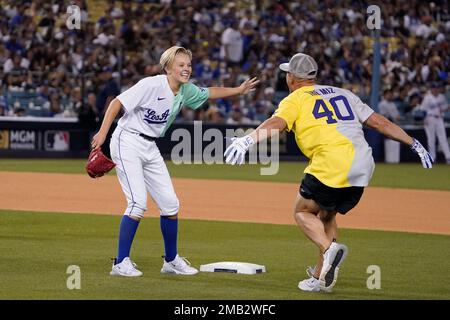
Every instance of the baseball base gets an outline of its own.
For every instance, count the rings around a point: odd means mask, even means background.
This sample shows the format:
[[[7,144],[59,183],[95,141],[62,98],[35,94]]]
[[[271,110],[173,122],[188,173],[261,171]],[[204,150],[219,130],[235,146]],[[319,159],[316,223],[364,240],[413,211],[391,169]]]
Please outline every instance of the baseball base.
[[[241,262],[215,262],[217,263],[212,263],[200,266],[200,272],[225,272],[229,273],[250,274],[265,273],[266,271],[265,266],[251,263]]]

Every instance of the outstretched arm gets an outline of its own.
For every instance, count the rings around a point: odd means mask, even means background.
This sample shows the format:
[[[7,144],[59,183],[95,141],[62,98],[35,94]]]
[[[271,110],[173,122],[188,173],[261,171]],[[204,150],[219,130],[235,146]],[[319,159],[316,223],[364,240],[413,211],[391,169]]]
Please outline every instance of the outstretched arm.
[[[275,116],[272,117],[266,120],[261,124],[251,133],[248,135],[252,138],[254,142],[258,142],[266,139],[273,136],[274,134],[279,133],[285,130],[287,125],[285,120],[279,117]]]
[[[407,134],[402,128],[395,124],[390,121],[383,116],[375,112],[364,122],[365,125],[376,130],[388,138],[401,142],[410,146],[411,149],[421,158],[422,164],[424,168],[431,168],[434,161],[429,153],[422,145],[419,141],[412,137]]]
[[[245,80],[239,87],[209,87],[209,99],[214,99],[225,98],[233,96],[246,94],[254,90],[255,86],[260,82],[255,76],[254,78]]]
[[[97,134],[95,134],[93,138],[91,143],[92,149],[96,149],[101,147],[105,140],[111,126],[114,120],[121,109],[122,106],[119,100],[115,97],[110,103],[105,114],[101,127]]]
[[[250,147],[255,143],[273,136],[278,133],[285,130],[287,126],[286,121],[279,117],[273,116],[265,121],[260,125],[251,133],[243,137],[237,138],[232,138],[232,143],[226,150],[224,154],[226,159],[226,163],[233,164],[231,165],[237,164],[241,165],[245,159],[245,154]]]
[[[402,128],[392,122],[382,115],[375,112],[363,123],[367,126],[371,128],[376,130],[385,136],[391,139],[401,142],[410,146],[413,144],[413,138],[406,133]]]

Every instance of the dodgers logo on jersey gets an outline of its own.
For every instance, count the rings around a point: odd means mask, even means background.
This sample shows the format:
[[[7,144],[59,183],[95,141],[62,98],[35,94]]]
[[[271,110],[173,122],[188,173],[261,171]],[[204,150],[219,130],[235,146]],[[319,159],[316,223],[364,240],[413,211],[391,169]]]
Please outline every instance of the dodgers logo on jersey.
[[[150,108],[148,110],[147,108],[143,120],[149,124],[159,124],[166,123],[168,120],[169,114],[170,109],[165,110],[162,114],[158,115],[155,110],[154,110]]]

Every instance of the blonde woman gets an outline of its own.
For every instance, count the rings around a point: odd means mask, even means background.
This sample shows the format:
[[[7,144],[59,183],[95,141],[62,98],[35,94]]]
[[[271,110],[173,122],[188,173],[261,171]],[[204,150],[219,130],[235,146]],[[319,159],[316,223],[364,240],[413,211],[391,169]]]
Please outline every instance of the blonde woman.
[[[120,110],[124,109],[124,115],[119,119],[117,127],[112,135],[110,146],[112,160],[116,163],[117,176],[127,200],[127,206],[119,228],[118,253],[113,264],[111,275],[131,277],[142,276],[142,272],[136,269],[136,265],[130,258],[131,247],[138,225],[146,210],[148,191],[160,210],[160,226],[164,242],[165,256],[161,272],[185,275],[194,275],[199,271],[190,266],[188,262],[178,255],[177,246],[179,201],[173,187],[170,176],[156,143],[156,139],[163,136],[183,106],[196,110],[208,99],[224,98],[249,93],[260,82],[255,78],[246,80],[238,87],[218,87],[200,88],[189,82],[192,71],[192,52],[182,47],[174,46],[165,51],[160,58],[160,65],[164,74],[145,78],[112,100],[106,112],[99,132],[92,139],[92,149],[100,148],[104,142],[111,125]]]

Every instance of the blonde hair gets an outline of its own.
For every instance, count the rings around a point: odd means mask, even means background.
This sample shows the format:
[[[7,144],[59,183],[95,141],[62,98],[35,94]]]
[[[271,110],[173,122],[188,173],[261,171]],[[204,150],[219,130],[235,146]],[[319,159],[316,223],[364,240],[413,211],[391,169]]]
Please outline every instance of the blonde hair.
[[[183,47],[177,46],[172,46],[164,52],[161,56],[160,61],[159,63],[162,71],[165,71],[165,68],[169,66],[173,63],[174,60],[176,55],[182,53],[180,54],[185,54],[189,56],[192,61],[192,52],[189,50]]]

